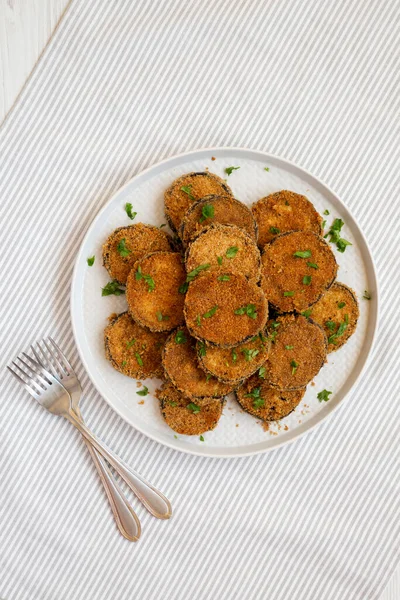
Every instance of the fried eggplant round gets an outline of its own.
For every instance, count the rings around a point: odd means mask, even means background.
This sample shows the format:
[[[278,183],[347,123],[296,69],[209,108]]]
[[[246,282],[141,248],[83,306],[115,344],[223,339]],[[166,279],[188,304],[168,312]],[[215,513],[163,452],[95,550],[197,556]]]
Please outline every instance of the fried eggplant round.
[[[126,296],[130,314],[140,325],[147,327],[152,331],[170,331],[184,322],[183,308],[184,302],[184,295],[178,291],[186,280],[186,274],[181,255],[177,253],[167,252],[157,252],[147,255],[136,262],[128,277],[126,287]]]
[[[258,247],[249,235],[234,225],[223,225],[215,224],[203,229],[188,247],[186,254],[186,268],[189,273],[193,272],[201,265],[208,265],[209,271],[218,271],[221,277],[228,277],[227,272],[244,274],[248,280],[259,281],[261,272],[261,257]]]
[[[197,354],[202,368],[208,373],[215,376],[221,381],[232,384],[238,384],[253,374],[264,364],[268,357],[270,345],[270,340],[261,332],[249,341],[232,348],[221,348],[213,346],[207,346],[202,342],[197,341]]]
[[[185,214],[191,205],[198,200],[208,195],[224,195],[233,196],[232,191],[222,178],[212,173],[206,171],[204,172],[193,172],[182,176],[175,180],[164,193],[165,215],[172,230],[179,234],[180,227]]]
[[[310,315],[313,321],[314,321],[323,327],[328,339],[328,353],[335,351],[345,344],[350,337],[355,331],[359,315],[359,307],[355,292],[347,286],[336,281],[330,288],[310,310]]]
[[[192,338],[186,328],[179,328],[170,335],[164,347],[162,358],[162,363],[167,377],[179,391],[188,397],[198,399],[214,397],[219,398],[228,394],[233,390],[233,385],[220,382],[215,377],[208,374],[200,367],[196,350],[196,340]]]
[[[272,341],[269,356],[265,364],[266,372],[266,378],[273,387],[285,390],[292,390],[304,387],[317,375],[326,360],[327,352],[327,339],[322,327],[301,315],[284,315],[279,317],[274,321],[269,322],[268,327]]]
[[[223,407],[223,401],[219,399],[210,398],[200,406],[200,405],[185,396],[175,388],[171,382],[165,382],[158,394],[159,401],[162,415],[169,427],[178,433],[184,435],[199,435],[215,428],[221,416]]]
[[[162,357],[162,350],[169,333],[156,333],[142,327],[132,319],[127,311],[114,317],[104,331],[105,351],[107,359],[115,369],[127,376],[138,379],[163,376]]]
[[[186,212],[180,228],[180,236],[185,246],[203,229],[211,224],[234,225],[242,229],[257,243],[258,233],[257,225],[251,210],[244,204],[238,200],[230,196],[223,196],[209,195],[193,204]]]
[[[313,204],[304,196],[288,190],[283,190],[274,193],[257,201],[253,204],[252,211],[258,226],[259,233],[258,238],[258,242],[261,249],[267,243],[274,239],[274,237],[280,233],[296,230],[311,231],[318,235],[322,235],[322,218],[316,210]]]
[[[315,233],[308,231],[293,231],[278,236],[265,246],[261,259],[262,267],[261,286],[269,302],[280,312],[303,311],[315,303],[332,284],[336,277],[338,266],[334,254],[326,241]]]
[[[170,235],[157,227],[140,223],[132,225],[118,228],[110,235],[103,246],[103,264],[112,278],[121,284],[125,284],[129,273],[135,262],[147,254],[158,251],[172,251],[172,239]]]
[[[294,390],[279,390],[273,387],[265,380],[255,374],[244,382],[236,391],[236,398],[243,410],[256,417],[264,421],[274,421],[282,419],[292,412],[298,406],[306,391],[305,387]]]
[[[228,348],[248,341],[265,328],[268,315],[268,305],[262,290],[253,282],[247,280],[245,276],[240,274],[228,273],[229,279],[224,279],[217,273],[206,273],[200,277],[195,278],[190,284],[186,296],[184,309],[186,324],[191,334],[201,341],[224,348]]]

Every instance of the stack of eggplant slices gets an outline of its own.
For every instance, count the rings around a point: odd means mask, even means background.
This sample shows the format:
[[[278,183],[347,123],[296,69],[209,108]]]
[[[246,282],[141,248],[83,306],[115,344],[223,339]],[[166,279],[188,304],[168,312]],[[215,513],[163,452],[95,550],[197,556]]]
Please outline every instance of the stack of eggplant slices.
[[[236,199],[225,180],[210,172],[192,172],[175,180],[164,193],[165,215],[174,236],[155,226],[138,223],[116,229],[103,245],[103,264],[113,280],[103,289],[103,294],[126,292],[128,311],[110,317],[105,332],[105,354],[115,369],[127,376],[140,380],[155,377],[164,381],[156,393],[163,418],[176,433],[187,435],[199,435],[216,427],[221,416],[226,395],[233,391],[241,408],[263,422],[281,420],[297,407],[305,393],[307,384],[316,376],[326,361],[327,354],[342,347],[355,330],[359,313],[358,303],[354,291],[336,280],[338,266],[330,245],[323,236],[324,221],[307,197],[291,191],[278,191],[259,200],[250,208]],[[348,243],[337,234],[340,229],[335,223],[330,233],[342,253]],[[134,218],[131,204],[124,206],[130,218]]]

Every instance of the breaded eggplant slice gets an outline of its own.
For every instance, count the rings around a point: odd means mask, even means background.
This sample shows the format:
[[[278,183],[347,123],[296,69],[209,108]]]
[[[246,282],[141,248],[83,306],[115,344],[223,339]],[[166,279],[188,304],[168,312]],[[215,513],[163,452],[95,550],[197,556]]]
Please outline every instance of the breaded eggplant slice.
[[[179,391],[183,393],[185,396],[199,400],[203,398],[215,397],[219,398],[228,394],[233,390],[233,386],[229,384],[220,382],[214,377],[208,374],[200,367],[196,350],[196,340],[191,337],[187,329],[183,327],[178,329],[171,334],[165,344],[162,356],[162,363],[167,377]]]
[[[283,190],[272,194],[259,200],[253,204],[252,209],[253,214],[257,223],[259,232],[258,239],[259,246],[263,248],[265,244],[271,241],[277,234],[295,230],[312,231],[318,235],[322,235],[322,218],[316,210],[312,203],[304,196],[288,190]]]
[[[306,388],[304,387],[297,390],[279,390],[273,387],[265,380],[255,374],[244,382],[236,391],[236,398],[243,410],[264,421],[274,421],[282,419],[292,412],[298,405],[305,394]]]
[[[314,321],[323,327],[328,339],[328,353],[335,351],[345,344],[352,334],[355,332],[359,315],[359,307],[355,292],[347,286],[336,281],[330,288],[310,310],[309,313],[313,321]]]
[[[248,281],[244,275],[229,273],[229,280],[221,280],[219,273],[206,273],[190,282],[186,296],[184,311],[186,323],[190,333],[199,340],[211,345],[227,348],[246,342],[264,330],[268,316],[268,305],[262,290],[253,281]]]
[[[289,312],[293,311],[302,312],[315,303],[332,284],[336,277],[338,266],[334,255],[326,240],[309,231],[297,231],[279,235],[271,242],[266,244],[262,257],[262,267],[261,286],[269,302],[280,312]]]
[[[322,327],[301,315],[285,315],[280,317],[275,321],[269,322],[268,329],[272,342],[269,356],[265,364],[266,372],[266,378],[273,387],[285,390],[292,390],[304,387],[316,376],[326,361],[327,351],[327,339]]]
[[[147,327],[152,331],[170,331],[184,322],[183,308],[184,302],[184,294],[180,293],[179,289],[185,281],[186,274],[180,253],[162,252],[156,252],[145,256],[136,262],[128,277],[126,287],[126,296],[130,314],[140,325]]]
[[[238,200],[230,196],[223,196],[209,195],[193,204],[186,212],[180,228],[180,236],[185,246],[204,228],[212,224],[229,224],[234,225],[242,229],[257,243],[258,233],[257,225],[254,218],[251,210],[244,204]]]
[[[210,271],[218,271],[221,276],[229,277],[228,272],[244,274],[248,280],[259,281],[261,272],[261,258],[259,250],[256,244],[248,234],[241,229],[233,225],[223,225],[215,224],[203,229],[188,247],[186,254],[186,267],[188,274],[201,265],[209,265]]]
[[[164,194],[165,214],[168,222],[172,230],[179,234],[180,227],[184,216],[189,207],[198,200],[208,195],[224,195],[233,196],[232,191],[222,178],[212,173],[208,172],[193,172],[182,176],[174,181]]]
[[[107,359],[115,369],[127,376],[138,379],[144,379],[152,377],[162,377],[164,373],[162,365],[162,351],[169,333],[156,333],[142,327],[133,320],[127,311],[114,317],[104,331],[105,351]]]
[[[170,428],[182,435],[199,435],[215,428],[222,414],[223,402],[221,399],[208,398],[208,402],[204,402],[201,406],[191,399],[186,397],[174,387],[171,382],[165,382],[157,395],[159,399],[161,412],[163,417]]]
[[[264,364],[268,357],[270,345],[270,340],[261,332],[246,343],[238,345],[233,348],[221,348],[213,346],[207,346],[202,342],[197,341],[197,354],[202,368],[208,373],[215,376],[221,381],[232,384],[238,384],[253,374]]]
[[[124,285],[125,284],[129,273],[135,262],[147,254],[158,251],[172,251],[173,249],[171,236],[157,227],[140,223],[132,225],[118,228],[110,235],[103,246],[103,264],[112,278]]]

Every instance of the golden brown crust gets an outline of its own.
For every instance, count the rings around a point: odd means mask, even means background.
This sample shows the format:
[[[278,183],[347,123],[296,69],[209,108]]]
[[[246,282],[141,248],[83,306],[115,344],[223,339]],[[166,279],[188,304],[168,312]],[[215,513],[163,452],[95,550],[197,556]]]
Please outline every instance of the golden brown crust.
[[[309,231],[294,231],[277,236],[272,242],[265,246],[261,259],[262,267],[261,286],[269,302],[280,312],[303,311],[316,302],[321,296],[332,284],[336,276],[338,267],[335,257],[331,249],[324,239]],[[311,256],[304,258],[293,256],[298,251],[305,252],[311,252]]]
[[[186,212],[180,227],[180,235],[185,246],[203,229],[212,224],[229,224],[234,225],[242,229],[257,243],[258,231],[256,222],[250,209],[244,204],[238,200],[230,196],[223,196],[209,195],[194,203]],[[204,218],[202,214],[203,209],[211,205],[213,208],[214,213],[212,218]]]
[[[190,283],[186,296],[184,309],[186,324],[191,334],[198,339],[212,345],[228,348],[246,342],[264,329],[268,315],[268,305],[262,290],[254,283],[246,279],[243,275],[230,273],[228,281],[220,281],[218,273],[206,273]],[[240,314],[234,312],[238,310]]]
[[[190,335],[187,329],[182,327],[172,333],[169,337],[164,347],[162,359],[164,369],[168,378],[178,390],[188,397],[197,399],[215,397],[219,398],[228,394],[233,390],[233,386],[219,381],[214,377],[206,374],[199,364],[196,349],[196,341]]]
[[[232,348],[221,348],[213,346],[207,346],[201,342],[197,342],[197,354],[201,365],[204,370],[218,378],[221,381],[233,384],[237,384],[250,376],[258,370],[267,360],[270,346],[270,342],[264,334],[260,333],[249,341]]]
[[[222,414],[223,402],[219,399],[208,398],[208,402],[204,402],[201,406],[185,396],[175,388],[171,382],[165,382],[157,395],[160,402],[161,413],[169,427],[178,433],[184,435],[199,435],[215,428]]]
[[[265,364],[268,382],[274,387],[285,390],[293,390],[306,386],[318,373],[326,360],[327,350],[327,339],[322,327],[300,315],[284,315],[279,317],[273,322],[269,322],[268,327],[272,341],[269,357]]]
[[[303,230],[312,231],[318,235],[322,235],[322,218],[316,210],[312,203],[304,196],[288,190],[281,190],[259,200],[253,205],[252,210],[259,229],[259,239],[258,243],[261,248],[278,234],[294,230]],[[274,229],[280,230],[274,233]]]
[[[212,173],[208,172],[193,172],[182,176],[175,180],[164,193],[165,215],[172,230],[178,233],[185,213],[194,202],[208,195],[233,195],[231,190],[224,180]],[[188,194],[180,188],[187,187]]]
[[[179,289],[185,281],[186,275],[180,254],[168,252],[156,252],[148,255],[136,262],[127,279],[126,296],[130,313],[137,322],[153,331],[170,331],[184,322],[183,310],[184,300],[184,294],[179,293]],[[154,289],[150,290],[153,286],[151,279],[154,283]],[[139,269],[142,275],[138,273]]]
[[[133,378],[144,379],[151,377],[161,377],[163,374],[162,359],[162,352],[168,333],[156,333],[148,330],[135,323],[128,313],[124,312],[114,317],[104,331],[105,351],[107,360],[111,363],[114,368],[125,375]]]
[[[237,399],[241,407],[247,412],[264,421],[276,421],[284,418],[296,408],[305,394],[306,388],[302,388],[293,391],[285,390],[279,390],[273,387],[265,380],[255,374],[243,383],[236,392]]]
[[[116,280],[121,284],[125,284],[129,273],[135,262],[148,253],[159,251],[172,251],[172,239],[170,235],[157,227],[140,223],[117,228],[107,239],[103,246],[103,264],[112,278]],[[118,246],[124,238],[125,242],[125,247],[129,252],[128,256],[122,256],[118,250]]]
[[[350,337],[355,331],[359,315],[359,308],[355,292],[347,286],[336,281],[325,294],[312,306],[310,315],[313,321],[323,327],[328,339],[328,353],[335,351],[345,344]]]
[[[186,254],[186,266],[187,272],[191,272],[200,265],[210,264],[208,271],[214,271],[222,275],[227,272],[238,273],[245,275],[247,279],[259,281],[261,273],[261,257],[258,247],[247,233],[235,226],[214,224],[203,229],[188,247]]]

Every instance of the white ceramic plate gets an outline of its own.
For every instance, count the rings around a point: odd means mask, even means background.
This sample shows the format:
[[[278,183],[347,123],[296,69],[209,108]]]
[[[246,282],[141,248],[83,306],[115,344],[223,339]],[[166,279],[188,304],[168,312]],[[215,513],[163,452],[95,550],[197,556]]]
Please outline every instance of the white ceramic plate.
[[[153,439],[178,450],[205,456],[224,457],[241,456],[262,452],[292,441],[325,419],[343,400],[355,384],[363,369],[370,354],[377,325],[378,305],[377,279],[371,254],[361,230],[341,200],[325,185],[303,169],[278,157],[245,149],[222,148],[194,151],[168,159],[140,173],[114,195],[93,221],[86,234],[78,254],[72,281],[71,312],[74,335],[81,358],[96,388],[114,410],[131,425]],[[101,289],[110,279],[102,264],[102,243],[116,227],[131,224],[124,210],[125,202],[131,202],[137,214],[135,221],[159,225],[165,222],[163,207],[163,192],[175,178],[187,172],[209,170],[223,177],[227,177],[223,170],[229,166],[241,166],[227,180],[237,198],[249,205],[260,198],[281,189],[289,189],[305,195],[312,201],[321,215],[327,208],[331,214],[326,217],[328,226],[336,216],[344,220],[343,236],[353,244],[342,255],[332,246],[339,264],[338,281],[348,284],[356,291],[360,304],[360,316],[356,332],[345,346],[329,356],[328,362],[308,388],[303,400],[294,412],[280,422],[270,425],[269,431],[265,431],[258,420],[242,411],[233,397],[229,398],[217,428],[205,434],[203,443],[197,436],[176,436],[162,419],[157,401],[152,392],[161,384],[157,379],[144,382],[152,393],[144,399],[137,395],[137,382],[115,371],[104,356],[103,333],[109,314],[126,310],[125,297],[101,297]],[[317,401],[317,393],[323,389],[334,391],[328,403]],[[85,260],[94,254],[96,258],[94,266],[89,268]],[[364,289],[372,293],[372,301],[363,300]]]

